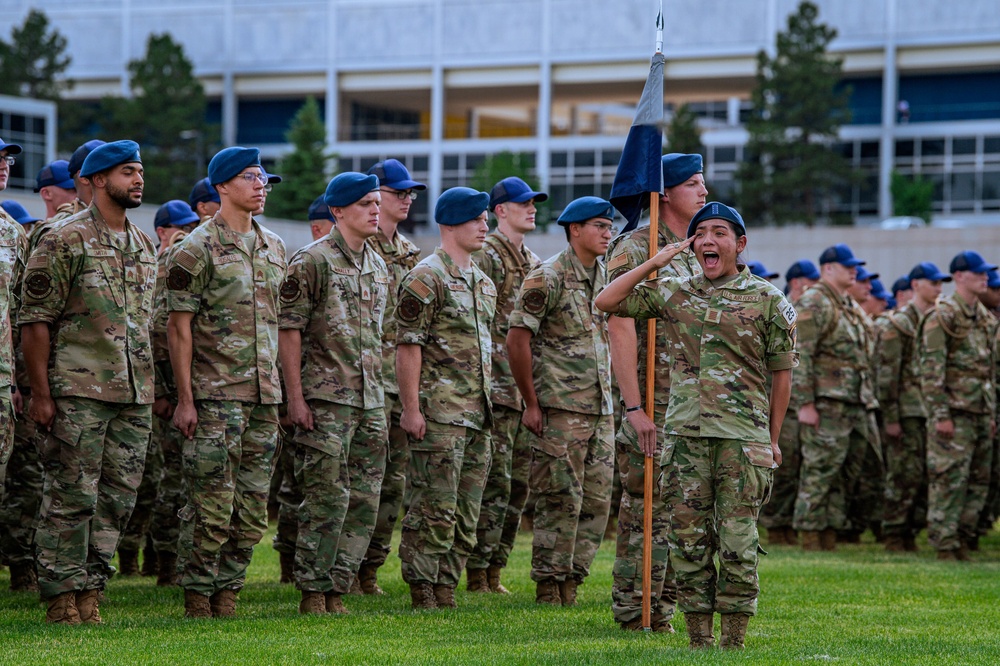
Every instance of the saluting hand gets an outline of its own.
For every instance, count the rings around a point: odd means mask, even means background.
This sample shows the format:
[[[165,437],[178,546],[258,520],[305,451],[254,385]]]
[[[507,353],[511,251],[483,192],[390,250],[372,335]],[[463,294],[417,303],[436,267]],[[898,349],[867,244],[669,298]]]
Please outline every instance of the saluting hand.
[[[669,243],[656,254],[653,259],[658,269],[662,268],[669,264],[677,255],[687,250],[693,242],[694,238],[693,236],[682,241],[673,243]]]

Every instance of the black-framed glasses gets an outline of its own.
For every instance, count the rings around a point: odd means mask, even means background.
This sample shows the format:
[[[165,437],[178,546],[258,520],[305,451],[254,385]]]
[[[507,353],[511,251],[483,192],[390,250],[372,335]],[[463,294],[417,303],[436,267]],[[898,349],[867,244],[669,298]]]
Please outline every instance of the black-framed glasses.
[[[7,164],[7,165],[12,167],[16,163],[16,159],[14,156],[6,155],[8,156],[3,156],[2,161]]]
[[[380,188],[380,191],[389,194],[394,195],[398,200],[403,201],[407,199],[413,201],[417,199],[418,193],[413,190],[404,190],[400,191],[396,190],[391,190]]]

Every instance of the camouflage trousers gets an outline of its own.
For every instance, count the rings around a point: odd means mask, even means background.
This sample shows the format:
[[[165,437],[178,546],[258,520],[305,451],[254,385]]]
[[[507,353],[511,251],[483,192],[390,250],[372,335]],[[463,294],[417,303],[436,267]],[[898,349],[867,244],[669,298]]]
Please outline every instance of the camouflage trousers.
[[[490,564],[494,566],[506,567],[519,530],[522,513],[528,503],[534,504],[534,498],[529,498],[529,480],[531,461],[531,440],[534,436],[527,428],[519,427],[514,439],[511,456],[510,490],[499,543],[493,551]]]
[[[793,525],[797,530],[820,531],[828,528],[847,530],[852,528],[848,516],[848,488],[856,487],[869,447],[881,453],[874,414],[863,406],[819,397],[815,403],[820,419],[817,428],[800,425],[801,461],[798,495],[796,501]]]
[[[8,461],[12,454],[14,443],[15,422],[16,420],[11,395],[11,386],[0,387],[0,490],[2,490],[5,479],[5,472]]]
[[[187,487],[184,477],[182,451],[184,436],[168,421],[162,421],[160,425],[161,430],[159,440],[162,459],[161,476],[159,482],[149,530],[154,549],[158,554],[177,555],[181,525],[179,513],[187,503]]]
[[[510,496],[512,455],[520,423],[522,412],[505,406],[493,404],[493,423],[491,431],[492,451],[490,468],[483,494],[479,519],[476,531],[477,537],[476,547],[470,556],[467,565],[470,569],[486,569],[492,564],[493,553],[499,549]]]
[[[301,488],[295,476],[295,459],[296,451],[294,440],[296,429],[292,425],[282,435],[282,446],[279,454],[274,476],[279,479],[276,495],[278,506],[278,516],[276,532],[272,542],[273,548],[280,553],[294,554],[298,537],[298,512],[303,499]]]
[[[164,429],[170,424],[154,416],[152,420],[152,436],[147,450],[142,480],[137,490],[135,507],[123,532],[119,547],[123,550],[140,551],[145,544],[157,498],[163,467],[163,457],[161,447],[161,442]]]
[[[898,438],[884,437],[886,467],[885,500],[883,519],[883,535],[911,538],[918,533],[926,521],[927,476],[926,471],[926,419],[919,417],[903,417],[900,421],[902,436]]]
[[[791,528],[793,523],[794,509],[798,490],[801,461],[801,448],[799,436],[800,426],[794,408],[789,408],[783,421],[779,439],[779,447],[782,453],[782,464],[773,472],[773,487],[769,502],[762,508],[759,523],[769,529]]]
[[[536,497],[533,538],[531,579],[537,582],[549,580],[585,579],[602,540],[609,516],[613,473],[614,439],[612,415],[592,415],[553,409],[545,410],[545,423],[542,437],[531,436],[532,457],[529,484],[531,492]]]
[[[880,533],[884,512],[885,482],[885,470],[880,431],[876,430],[876,443],[865,449],[861,470],[854,479],[845,479],[846,485],[845,496],[847,500],[847,533],[860,536],[869,527],[876,536]]]
[[[980,515],[978,534],[985,536],[992,528],[994,523],[1000,516],[1000,437],[994,437],[992,444],[992,460],[989,490],[984,508]]]
[[[666,435],[662,460],[661,490],[669,512],[671,559],[676,575],[678,609],[686,613],[756,613],[759,584],[757,571],[759,540],[757,522],[762,505],[768,501],[771,486],[773,458],[769,444],[718,438],[698,438]]]
[[[408,437],[399,424],[401,406],[398,394],[385,393],[385,416],[388,429],[388,452],[381,489],[378,512],[375,528],[365,555],[364,564],[379,567],[385,563],[391,548],[392,536],[404,502],[404,494],[406,489],[407,471],[410,460]]]
[[[39,585],[42,598],[49,599],[65,592],[104,588],[114,571],[111,560],[133,508],[151,433],[151,405],[120,404],[79,397],[55,398],[56,414],[50,431],[41,437],[39,453],[44,469],[44,485],[35,539]]]
[[[39,455],[35,424],[24,414],[16,421],[14,449],[7,464],[7,477],[2,489],[2,501],[0,505],[0,551],[3,561],[9,564],[20,564],[33,563],[35,559],[34,546],[35,526],[42,497],[43,473]]]
[[[198,422],[193,438],[184,440],[182,447],[183,470],[188,489],[187,503],[180,512],[181,528],[178,550],[179,583],[182,588],[208,596],[225,589],[238,591],[243,587],[254,547],[266,531],[266,506],[269,482],[279,434],[277,406],[233,401],[196,400]]]
[[[952,411],[951,417],[954,424],[954,435],[947,439],[937,434],[934,421],[928,421],[927,456],[928,490],[928,507],[927,516],[929,541],[934,548],[940,551],[958,550],[964,541],[978,536],[978,522],[987,498],[992,457],[991,415]]]
[[[483,490],[490,465],[491,447],[489,430],[481,430],[427,421],[425,437],[420,441],[410,440],[410,464],[408,470],[412,491],[410,506],[402,522],[402,538],[399,549],[402,577],[409,584],[427,583],[456,586],[476,543],[476,535]]]
[[[644,455],[639,448],[637,434],[627,419],[622,421],[615,440],[617,465],[622,483],[623,492],[618,514],[616,556],[613,571],[612,610],[617,623],[626,623],[641,617],[644,532]],[[669,555],[669,517],[659,487],[661,445],[658,450],[653,459],[655,476],[651,498],[652,518],[651,599],[651,617],[655,620],[670,620],[674,615],[676,599],[676,585]]]
[[[294,468],[296,481],[303,497],[299,510],[298,535],[295,552],[295,579],[300,590],[346,594],[359,567],[374,528],[387,447],[385,418],[383,409],[367,410],[320,400],[310,400],[309,405],[313,413],[314,429],[310,432],[298,428],[294,441]]]

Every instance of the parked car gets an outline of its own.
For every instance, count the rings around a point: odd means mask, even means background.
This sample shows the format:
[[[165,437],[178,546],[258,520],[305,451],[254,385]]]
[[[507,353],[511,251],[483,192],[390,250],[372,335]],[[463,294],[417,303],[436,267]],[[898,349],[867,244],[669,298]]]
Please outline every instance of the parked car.
[[[882,220],[878,225],[879,229],[890,230],[899,230],[915,228],[922,228],[927,226],[925,221],[921,218],[913,216],[894,216]]]

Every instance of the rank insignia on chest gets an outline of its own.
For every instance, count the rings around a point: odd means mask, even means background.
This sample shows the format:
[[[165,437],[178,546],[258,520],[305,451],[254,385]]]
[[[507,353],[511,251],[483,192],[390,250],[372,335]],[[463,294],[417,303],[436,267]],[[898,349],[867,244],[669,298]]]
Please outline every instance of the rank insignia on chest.
[[[704,322],[716,324],[720,323],[722,311],[718,309],[709,309],[706,314]]]
[[[371,299],[371,293],[369,288],[365,287],[363,287],[361,291],[361,299],[366,301]]]

